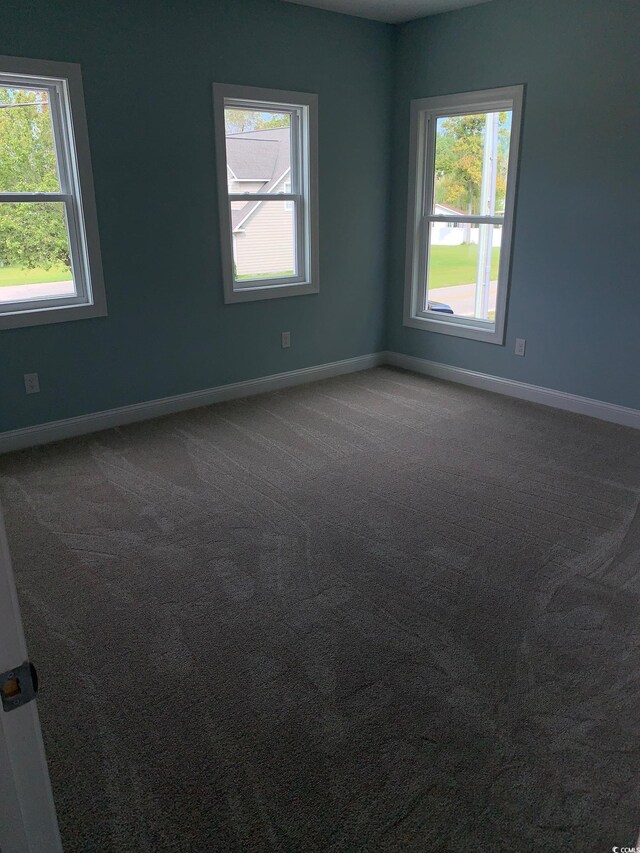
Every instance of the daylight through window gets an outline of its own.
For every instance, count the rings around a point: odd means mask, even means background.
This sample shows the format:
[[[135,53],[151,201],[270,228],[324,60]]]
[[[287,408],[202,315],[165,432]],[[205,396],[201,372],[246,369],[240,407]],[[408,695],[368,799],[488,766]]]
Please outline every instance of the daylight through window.
[[[84,131],[83,152],[89,158],[82,112],[72,122],[69,77],[41,76],[42,63],[14,60],[19,69],[13,71],[0,68],[0,326],[23,325],[105,313],[101,286],[93,199],[89,190],[83,204],[74,126]],[[84,216],[88,207],[92,217],[93,257],[93,278]],[[79,90],[79,72],[76,66],[46,63],[46,67],[64,68],[73,77]],[[70,314],[52,313],[54,309],[76,309]],[[85,162],[85,171],[90,176],[90,166]],[[25,74],[25,62],[32,73]]]
[[[514,196],[515,170],[522,89],[516,88],[421,100],[412,103],[412,128],[414,151],[410,184],[409,241],[408,311],[405,317],[406,324],[501,343],[503,334]]]
[[[221,198],[221,220],[223,232],[223,256],[226,300],[235,301],[317,291],[315,231],[316,226],[315,173],[315,96],[214,85],[218,155],[219,189],[226,188],[226,197]]]

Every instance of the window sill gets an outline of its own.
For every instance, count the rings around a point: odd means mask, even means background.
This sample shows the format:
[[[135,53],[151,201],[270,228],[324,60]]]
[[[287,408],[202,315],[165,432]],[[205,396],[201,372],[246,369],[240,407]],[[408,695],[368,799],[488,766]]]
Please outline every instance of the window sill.
[[[475,325],[465,323],[463,318],[457,321],[418,316],[410,316],[404,318],[404,326],[447,335],[499,345],[504,345],[504,331],[495,324],[490,325],[485,328]]]
[[[79,304],[81,305],[40,307],[29,310],[21,310],[13,312],[0,313],[0,329],[26,327],[102,317],[107,316],[106,305],[92,304]]]
[[[229,304],[243,302],[312,294],[318,293],[319,289],[317,281],[315,282],[300,282],[293,284],[263,285],[258,285],[254,287],[245,286],[240,289],[225,290],[225,304]]]

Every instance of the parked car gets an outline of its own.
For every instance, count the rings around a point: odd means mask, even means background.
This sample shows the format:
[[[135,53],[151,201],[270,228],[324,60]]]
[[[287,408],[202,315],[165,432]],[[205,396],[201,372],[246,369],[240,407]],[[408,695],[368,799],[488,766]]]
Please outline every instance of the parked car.
[[[449,314],[454,314],[453,310],[448,304],[429,300],[427,304],[428,310],[433,312]]]

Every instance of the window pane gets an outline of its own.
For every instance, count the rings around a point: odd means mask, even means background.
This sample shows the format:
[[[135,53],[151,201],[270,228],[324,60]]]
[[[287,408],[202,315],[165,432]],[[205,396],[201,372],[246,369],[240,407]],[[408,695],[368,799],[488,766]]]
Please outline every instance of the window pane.
[[[459,215],[504,215],[512,118],[511,111],[445,117],[438,118],[436,125],[435,179],[433,214],[451,217]]]
[[[284,192],[285,180],[291,181],[291,114],[286,112],[261,111],[250,109],[225,108],[225,123],[228,189],[230,193]]]
[[[49,101],[49,92],[45,90],[21,89],[0,87],[0,192],[56,192],[60,190]]]
[[[287,209],[287,202],[275,200],[246,202],[241,210],[232,210],[233,235],[234,277],[238,283],[259,279],[292,277],[297,274],[296,251],[295,209]]]
[[[496,302],[502,230],[502,226],[492,225],[473,226],[467,223],[452,221],[431,223],[427,297],[427,309],[472,318],[491,321],[495,320]]]
[[[0,303],[5,303],[30,299],[34,300],[76,295],[76,291],[70,264],[70,248],[64,203],[58,202],[35,203],[31,202],[21,203],[0,203]]]

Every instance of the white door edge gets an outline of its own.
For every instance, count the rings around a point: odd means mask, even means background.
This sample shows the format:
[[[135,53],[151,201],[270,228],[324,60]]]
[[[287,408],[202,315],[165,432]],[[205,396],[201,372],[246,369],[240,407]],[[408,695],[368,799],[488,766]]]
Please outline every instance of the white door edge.
[[[62,848],[35,700],[21,707],[9,712],[0,709],[0,850],[5,853],[61,853]],[[22,663],[28,659],[2,511],[0,505],[0,672],[4,672]]]

